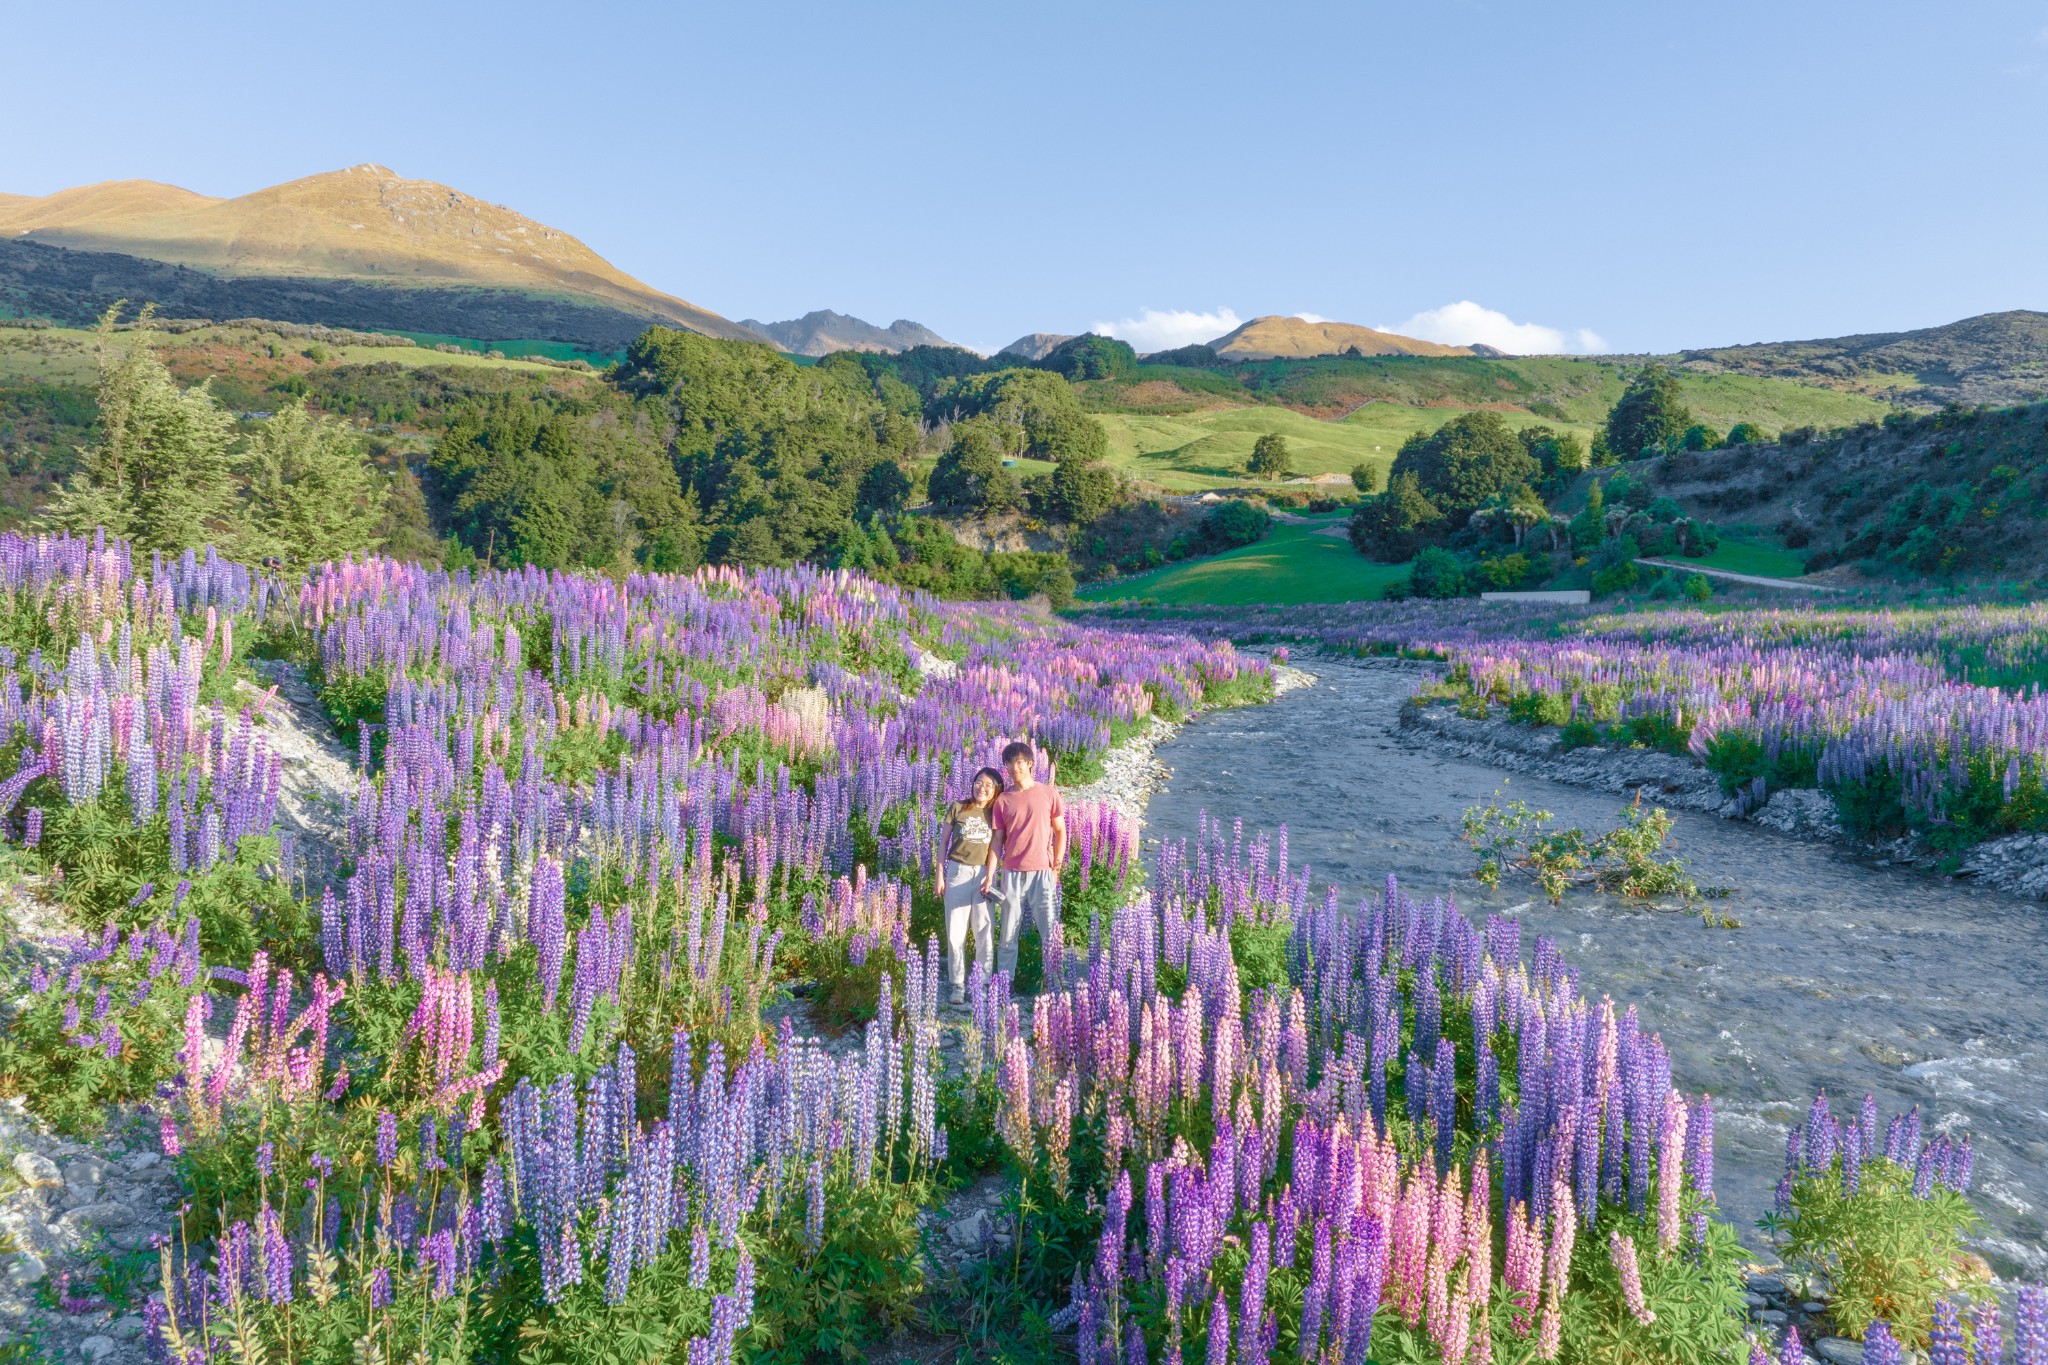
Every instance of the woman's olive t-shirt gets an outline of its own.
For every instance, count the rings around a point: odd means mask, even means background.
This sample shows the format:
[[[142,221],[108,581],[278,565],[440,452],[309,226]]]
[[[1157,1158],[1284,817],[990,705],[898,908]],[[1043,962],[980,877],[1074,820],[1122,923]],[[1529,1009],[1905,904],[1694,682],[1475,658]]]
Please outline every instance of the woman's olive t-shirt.
[[[948,818],[949,836],[947,856],[950,860],[972,866],[981,866],[987,863],[993,835],[986,808],[977,811],[956,806]]]

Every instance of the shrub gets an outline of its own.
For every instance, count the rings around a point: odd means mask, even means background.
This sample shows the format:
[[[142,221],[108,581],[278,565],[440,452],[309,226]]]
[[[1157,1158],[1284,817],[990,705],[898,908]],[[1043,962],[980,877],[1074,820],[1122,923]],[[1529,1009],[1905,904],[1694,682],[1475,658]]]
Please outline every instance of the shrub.
[[[1639,582],[1641,576],[1637,565],[1632,561],[1624,561],[1599,570],[1593,574],[1591,585],[1593,594],[1597,597],[1609,596],[1633,587]]]
[[[1686,577],[1683,584],[1683,592],[1686,598],[1696,603],[1703,603],[1711,599],[1712,593],[1711,583],[1704,574],[1694,573]]]
[[[1466,591],[1466,574],[1457,557],[1446,550],[1433,546],[1424,546],[1416,555],[1410,569],[1409,588],[1414,597],[1445,599],[1460,596]]]
[[[1836,1119],[1824,1093],[1814,1100],[1803,1127],[1791,1133],[1776,1208],[1764,1226],[1782,1235],[1785,1262],[1824,1278],[1831,1287],[1830,1316],[1847,1335],[1861,1337],[1864,1325],[1881,1319],[1906,1344],[1925,1350],[1936,1298],[1961,1285],[1962,1240],[1980,1221],[1966,1197],[1972,1162],[1970,1142],[1941,1136],[1922,1142],[1919,1110],[1893,1117],[1880,1143],[1876,1102],[1867,1095],[1858,1113]]]
[[[1255,543],[1263,539],[1270,531],[1271,515],[1265,508],[1244,500],[1230,500],[1214,506],[1203,520],[1201,534],[1204,541],[1215,548],[1226,549]]]

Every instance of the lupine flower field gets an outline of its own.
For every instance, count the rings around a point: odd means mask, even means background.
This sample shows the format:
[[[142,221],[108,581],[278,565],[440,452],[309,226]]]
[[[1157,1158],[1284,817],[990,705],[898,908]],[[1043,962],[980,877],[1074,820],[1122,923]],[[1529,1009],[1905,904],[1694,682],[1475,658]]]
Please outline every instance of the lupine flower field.
[[[157,1249],[144,1342],[161,1361],[679,1361],[863,1359],[899,1329],[975,1358],[1101,1363],[1802,1360],[1797,1342],[1752,1340],[1736,1238],[1714,1203],[1714,1102],[1675,1088],[1663,1040],[1627,1001],[1588,999],[1560,948],[1389,883],[1357,905],[1320,892],[1279,831],[1212,824],[1150,857],[1116,809],[1075,806],[1059,934],[1006,977],[975,964],[964,1010],[945,1006],[932,842],[944,802],[1016,737],[1038,746],[1041,777],[1077,785],[1151,719],[1264,700],[1273,684],[1264,660],[1185,633],[1098,630],[808,569],[613,578],[525,571],[450,574],[383,559],[326,565],[289,584],[205,554],[145,562],[118,542],[0,536],[0,826],[9,860],[74,927],[35,964],[0,1054],[6,1084],[49,1121],[89,1136],[116,1114],[144,1111],[187,1196],[178,1230]],[[1674,615],[1577,627],[1568,639],[1440,642],[1476,695],[1613,725],[1655,717],[1711,758],[1743,738],[1786,774],[1809,759],[1824,786],[1891,781],[1908,820],[1937,821],[1994,777],[2008,823],[2041,793],[2035,697],[1981,684],[2033,668],[2033,646],[1998,613],[1939,621]],[[1871,1361],[1910,1344],[1954,1364],[2048,1365],[2048,1304],[2020,1292],[2011,1328],[1951,1265],[1970,1185],[1970,1142],[1819,1099],[1789,1153],[1778,1218],[1789,1248],[1827,1275]],[[270,733],[270,664],[302,667],[356,764],[336,847],[307,847],[279,822],[281,759]],[[947,1274],[925,1253],[952,1192],[991,1176],[1005,1181],[1005,1233]]]

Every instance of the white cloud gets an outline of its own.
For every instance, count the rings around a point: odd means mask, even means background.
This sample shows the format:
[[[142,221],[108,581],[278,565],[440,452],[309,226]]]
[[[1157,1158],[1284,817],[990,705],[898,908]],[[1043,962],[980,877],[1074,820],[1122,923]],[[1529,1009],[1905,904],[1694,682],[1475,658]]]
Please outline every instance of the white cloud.
[[[1239,327],[1243,321],[1232,309],[1225,307],[1209,312],[1182,310],[1157,310],[1146,306],[1137,317],[1111,322],[1097,321],[1089,329],[1098,334],[1126,341],[1141,354],[1211,341]]]
[[[1530,322],[1516,323],[1504,313],[1464,300],[1421,312],[1401,322],[1382,326],[1381,330],[1449,345],[1484,344],[1512,354],[1602,353],[1608,349],[1605,340],[1589,329],[1566,330]]]
[[[1301,312],[1292,316],[1298,319],[1311,324],[1322,324],[1331,320],[1321,315],[1307,312]]]

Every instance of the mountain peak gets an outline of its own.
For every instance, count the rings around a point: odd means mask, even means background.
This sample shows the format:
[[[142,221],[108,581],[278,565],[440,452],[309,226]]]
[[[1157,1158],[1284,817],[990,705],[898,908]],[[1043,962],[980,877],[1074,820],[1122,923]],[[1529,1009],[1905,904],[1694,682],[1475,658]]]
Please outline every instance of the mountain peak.
[[[1268,315],[1252,319],[1209,344],[1222,358],[1232,360],[1256,360],[1342,354],[1354,348],[1362,355],[1470,356],[1474,349],[1406,337],[1358,325],[1325,321],[1311,322],[1296,316]]]
[[[627,276],[572,235],[436,182],[407,179],[376,163],[362,163],[221,200],[153,181],[124,181],[81,187],[38,198],[0,200],[0,238],[22,238],[57,247],[168,262],[228,278],[282,278],[361,282],[392,286],[499,290],[594,305],[717,336],[758,339],[724,318]]]
[[[824,308],[807,313],[800,318],[778,322],[765,322],[751,318],[742,320],[740,325],[764,336],[786,353],[810,356],[822,356],[846,349],[893,354],[919,346],[959,347],[915,321],[899,318],[883,329],[856,317]]]

